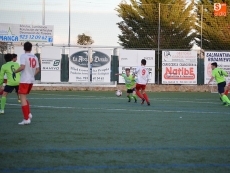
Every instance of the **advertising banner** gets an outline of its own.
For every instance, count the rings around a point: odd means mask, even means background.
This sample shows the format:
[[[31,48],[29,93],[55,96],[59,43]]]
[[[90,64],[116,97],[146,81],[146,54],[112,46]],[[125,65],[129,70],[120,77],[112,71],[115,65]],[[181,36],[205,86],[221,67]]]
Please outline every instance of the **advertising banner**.
[[[110,74],[111,68],[111,61],[112,49],[100,49],[92,50],[92,58],[90,61],[90,71],[88,71],[88,49],[70,49],[69,51],[70,55],[69,62],[69,82],[88,82],[88,76],[89,72],[91,75],[91,79],[93,83],[109,83],[111,78]]]
[[[162,84],[197,84],[197,52],[195,51],[162,51]]]
[[[42,47],[41,52],[41,82],[60,82],[61,66],[61,52],[59,47]]]
[[[211,65],[212,62],[216,62],[217,63],[219,68],[221,68],[227,72],[230,75],[230,52],[205,52],[205,70],[204,83],[207,84],[212,76],[212,72]],[[227,82],[230,82],[230,76],[226,77]],[[216,83],[215,81],[214,79],[214,83]]]
[[[155,51],[153,50],[126,50],[122,49],[121,51],[120,49],[119,60],[119,73],[125,73],[125,68],[127,68],[127,67],[131,69],[131,75],[137,67],[141,65],[141,61],[142,59],[146,59],[147,62],[146,67],[149,71],[150,79],[148,83],[155,83]],[[123,78],[124,77],[119,76],[119,83],[123,83],[125,82]]]
[[[32,25],[20,24],[16,24],[0,23],[0,41],[5,42],[24,42],[28,41],[33,42],[52,43],[53,41],[53,26],[49,25]]]

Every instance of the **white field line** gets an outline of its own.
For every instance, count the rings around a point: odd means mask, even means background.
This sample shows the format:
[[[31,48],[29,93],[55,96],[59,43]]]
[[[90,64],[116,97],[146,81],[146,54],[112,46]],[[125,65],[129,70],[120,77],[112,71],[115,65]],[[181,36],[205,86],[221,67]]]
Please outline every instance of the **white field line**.
[[[117,97],[101,97],[97,98],[89,97],[83,97],[69,98],[59,97],[59,98],[57,97],[53,98],[55,97],[49,98],[49,97],[47,98],[28,98],[30,101],[30,99],[33,100],[66,100],[64,99],[71,100],[82,100],[86,99],[91,100],[99,100],[104,99],[102,100],[109,99],[111,100],[116,99],[126,99],[128,98],[119,97],[121,98]],[[158,102],[156,101],[165,102],[171,102],[176,103],[174,102],[183,103],[191,103],[208,104],[212,104],[217,105],[222,103],[210,102],[206,101],[208,100],[204,101],[200,100],[200,101],[193,99],[195,100],[182,100],[178,98],[179,99],[170,99],[154,98],[150,98],[150,101]],[[7,99],[15,100],[15,98],[9,98]]]
[[[114,97],[110,97],[98,96],[86,96],[74,94],[75,95],[69,95],[53,94],[47,94],[33,93],[29,94],[32,95],[42,95],[47,96],[45,95],[56,96],[60,96],[64,97],[62,96],[73,97],[78,97],[78,96],[82,98],[94,98],[94,97],[98,99],[107,99],[105,98],[110,99],[120,99],[124,97],[116,97],[114,93]],[[167,98],[173,101],[176,100],[182,100],[186,98],[178,98],[172,97],[174,98]],[[206,101],[208,100],[206,99],[198,99],[194,98],[191,100],[196,100],[200,101],[198,100],[203,101],[201,100]],[[153,96],[154,98],[152,99],[155,99],[160,100],[165,98],[158,98]],[[122,94],[124,95],[127,93]],[[218,95],[217,98],[218,100]],[[125,99],[127,99],[126,97]]]
[[[75,107],[71,107],[49,106],[33,105],[29,105],[32,107],[44,108],[57,109],[67,109],[84,110],[91,110],[97,111],[95,110],[104,111],[118,111],[135,112],[150,112],[167,113],[183,113],[200,114],[225,114],[230,115],[230,112],[220,112],[204,111],[191,111],[169,110],[161,110],[157,109],[151,110],[146,109],[140,110],[136,109],[121,109],[105,108],[91,108]],[[6,105],[21,106],[20,104],[19,104],[8,104]]]

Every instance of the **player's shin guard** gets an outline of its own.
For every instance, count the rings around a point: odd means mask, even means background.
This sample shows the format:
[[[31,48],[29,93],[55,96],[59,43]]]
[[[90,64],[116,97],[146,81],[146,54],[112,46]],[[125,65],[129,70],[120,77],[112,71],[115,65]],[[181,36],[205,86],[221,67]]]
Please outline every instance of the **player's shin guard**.
[[[146,93],[144,93],[143,96],[147,103],[149,103],[149,99]]]
[[[4,110],[6,102],[6,97],[3,96],[1,99],[1,110]]]
[[[22,106],[22,110],[25,121],[26,120],[30,119],[29,118],[29,112],[28,107],[29,106],[26,105]]]
[[[141,91],[136,91],[136,94],[139,98],[144,99],[143,95],[139,92]]]

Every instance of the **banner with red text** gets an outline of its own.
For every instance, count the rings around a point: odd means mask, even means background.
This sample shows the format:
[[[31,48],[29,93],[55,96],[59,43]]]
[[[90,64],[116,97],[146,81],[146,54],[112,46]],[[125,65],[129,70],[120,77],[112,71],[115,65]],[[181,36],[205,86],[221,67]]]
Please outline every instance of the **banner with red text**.
[[[163,51],[162,54],[162,84],[197,84],[197,52],[195,51]]]

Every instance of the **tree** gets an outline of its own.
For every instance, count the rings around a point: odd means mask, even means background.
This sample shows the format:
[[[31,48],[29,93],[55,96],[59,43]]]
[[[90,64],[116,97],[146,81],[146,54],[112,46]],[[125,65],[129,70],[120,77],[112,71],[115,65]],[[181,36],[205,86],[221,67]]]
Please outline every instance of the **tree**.
[[[214,2],[217,3],[217,2],[221,3],[225,2],[229,8],[230,4],[230,0],[221,1],[221,0],[216,1],[210,0],[199,0],[198,4],[197,5],[197,11],[198,21],[197,30],[198,32],[196,41],[198,45],[199,46],[203,49],[208,50],[229,50],[230,48],[230,14],[227,14],[227,16],[214,16]]]
[[[0,51],[2,55],[7,49],[7,43],[5,42],[1,42],[0,40]]]
[[[157,48],[159,43],[160,49],[190,49],[193,45],[194,38],[196,35],[195,30],[194,32],[196,18],[191,11],[193,10],[194,6],[194,0],[188,4],[186,0],[141,0],[137,1],[133,0],[130,0],[131,4],[129,4],[124,1],[120,3],[116,11],[118,12],[118,16],[124,20],[116,24],[121,31],[121,35],[118,35],[119,40],[119,44],[126,48]],[[159,25],[160,27],[160,39],[158,43],[158,41]],[[160,24],[159,21],[159,8],[160,10]]]
[[[90,45],[94,43],[94,39],[93,41],[91,37],[86,35],[83,33],[84,34],[79,34],[77,40],[77,44],[82,45]]]

